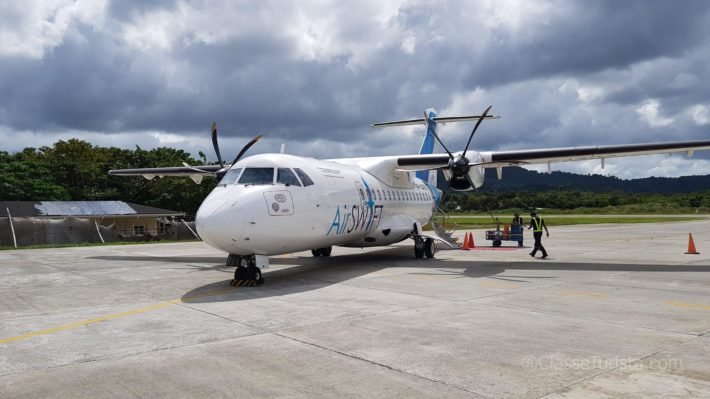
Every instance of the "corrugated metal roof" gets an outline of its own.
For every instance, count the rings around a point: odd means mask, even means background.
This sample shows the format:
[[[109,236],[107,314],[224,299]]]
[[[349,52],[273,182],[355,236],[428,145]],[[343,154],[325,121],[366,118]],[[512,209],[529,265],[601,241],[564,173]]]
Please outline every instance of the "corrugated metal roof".
[[[180,212],[120,201],[0,201],[0,217],[7,217],[7,210],[9,207],[12,217],[55,217],[70,216],[81,217],[104,216],[152,215],[178,216],[184,214]]]
[[[39,212],[39,216],[92,216],[115,215],[130,215],[138,213],[126,203],[119,201],[42,201],[34,206]]]

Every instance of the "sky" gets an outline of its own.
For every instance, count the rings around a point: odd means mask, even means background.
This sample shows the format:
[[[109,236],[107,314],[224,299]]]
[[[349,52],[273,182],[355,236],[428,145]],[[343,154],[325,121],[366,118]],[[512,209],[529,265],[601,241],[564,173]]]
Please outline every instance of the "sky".
[[[216,160],[208,131],[213,120],[218,122],[222,155],[229,160],[257,133],[265,136],[249,153],[278,152],[282,142],[290,154],[327,158],[415,154],[423,136],[423,127],[373,129],[371,123],[420,117],[425,109],[433,106],[441,116],[480,114],[488,105],[502,119],[484,122],[471,144],[478,151],[708,139],[710,132],[710,5],[705,0],[663,1],[528,1],[508,0],[446,1],[363,0],[355,1],[302,0],[296,1],[40,0],[0,1],[0,150],[15,152],[26,147],[51,146],[55,141],[79,138],[97,145],[130,148],[175,147]],[[553,165],[554,170],[615,175],[624,178],[710,174],[710,151],[693,155],[661,155],[607,160],[603,170],[598,160]],[[449,148],[462,149],[472,128],[471,123],[443,125],[438,131]]]

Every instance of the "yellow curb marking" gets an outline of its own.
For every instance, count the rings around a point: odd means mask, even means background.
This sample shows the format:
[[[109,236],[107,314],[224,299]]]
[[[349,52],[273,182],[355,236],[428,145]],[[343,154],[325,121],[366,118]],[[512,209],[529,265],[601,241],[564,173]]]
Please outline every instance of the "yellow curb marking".
[[[501,282],[486,280],[479,280],[479,284],[482,286],[489,288],[502,288],[507,289],[511,288],[515,288],[519,287],[516,284]]]
[[[60,326],[19,335],[6,338],[0,339],[0,344],[7,344],[35,337],[73,329],[101,322],[125,317],[165,308],[176,304],[187,303],[193,300],[201,298],[219,295],[232,290],[232,288],[226,289],[215,290],[182,299],[176,299],[139,308],[123,312],[108,315],[96,318],[71,323]]]
[[[565,290],[561,291],[560,290],[560,294],[564,296],[578,296],[587,297],[600,298],[604,298],[608,297],[608,295],[604,293],[587,291]]]
[[[687,308],[692,309],[710,311],[710,305],[704,304],[700,304],[690,303],[675,301],[667,301],[664,303],[671,305],[671,306]]]

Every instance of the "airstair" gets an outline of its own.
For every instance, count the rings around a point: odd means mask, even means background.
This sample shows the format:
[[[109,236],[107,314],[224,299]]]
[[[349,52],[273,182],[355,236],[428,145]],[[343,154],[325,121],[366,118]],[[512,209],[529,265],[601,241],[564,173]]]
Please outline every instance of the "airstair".
[[[449,217],[440,207],[437,211],[431,221],[431,225],[433,229],[440,238],[450,244],[452,247],[457,249],[462,246],[458,242],[458,237],[453,237],[454,231],[461,229],[455,222],[453,218]]]

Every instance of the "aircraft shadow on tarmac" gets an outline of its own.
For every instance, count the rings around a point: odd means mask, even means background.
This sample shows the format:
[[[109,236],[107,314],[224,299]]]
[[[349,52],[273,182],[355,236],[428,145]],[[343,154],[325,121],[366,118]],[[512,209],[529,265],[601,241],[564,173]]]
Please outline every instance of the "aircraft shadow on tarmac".
[[[550,260],[536,262],[482,261],[450,259],[446,260],[430,259],[413,259],[411,247],[393,247],[366,253],[316,258],[310,257],[272,258],[270,263],[275,266],[293,266],[275,270],[266,270],[264,274],[265,284],[258,287],[229,287],[230,279],[220,281],[201,286],[191,290],[183,295],[182,300],[191,303],[222,302],[264,298],[294,294],[318,289],[360,277],[387,268],[405,267],[422,270],[408,274],[430,276],[450,276],[454,278],[491,278],[504,281],[524,283],[546,279],[555,280],[558,276],[535,276],[515,275],[498,276],[507,270],[522,271],[528,270],[541,271],[578,271],[625,272],[710,272],[710,266],[630,264],[563,263]],[[208,269],[216,268],[233,273],[234,267],[213,266]],[[446,284],[444,279],[433,284]]]

